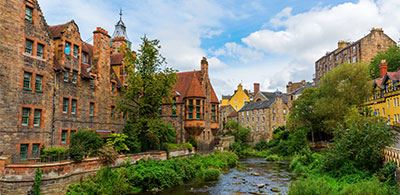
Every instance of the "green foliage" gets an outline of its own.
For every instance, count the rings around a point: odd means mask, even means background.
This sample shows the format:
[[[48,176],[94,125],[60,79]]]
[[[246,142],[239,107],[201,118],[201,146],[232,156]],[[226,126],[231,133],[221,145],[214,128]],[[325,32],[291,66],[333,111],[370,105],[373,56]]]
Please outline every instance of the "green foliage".
[[[171,101],[172,88],[176,81],[176,76],[175,71],[169,68],[162,69],[166,64],[165,58],[159,52],[161,47],[158,40],[150,40],[145,36],[141,38],[142,42],[136,54],[136,59],[130,50],[126,49],[124,61],[128,75],[127,80],[127,87],[123,94],[123,97],[119,100],[118,108],[125,113],[128,113],[129,121],[133,123],[137,122],[140,119],[147,118],[152,119],[160,117],[160,111],[163,101]]]
[[[111,144],[108,143],[103,146],[103,147],[99,149],[98,153],[99,155],[100,160],[101,158],[102,163],[106,165],[110,165],[114,163],[118,157],[118,154],[114,148]]]
[[[171,124],[167,123],[161,119],[146,119],[142,118],[135,123],[130,123],[125,127],[124,132],[128,137],[127,141],[127,145],[130,151],[138,151],[159,150],[166,149],[166,144],[175,142],[176,137],[175,134],[175,130]]]
[[[289,115],[288,126],[291,131],[300,128],[307,128],[313,139],[314,133],[319,133],[323,132],[332,135],[338,124],[342,124],[344,121],[346,113],[355,106],[361,105],[369,94],[371,90],[370,78],[369,78],[367,65],[359,63],[357,64],[342,64],[324,75],[317,87],[304,90],[303,94],[294,102],[293,109]]]
[[[207,168],[204,172],[204,181],[213,181],[218,180],[219,176],[221,173],[222,172],[218,169],[212,168],[208,169]]]
[[[103,141],[96,132],[89,130],[82,129],[72,135],[70,143],[69,153],[71,158],[75,161],[80,161],[86,156],[93,156],[97,155],[98,151],[103,145]]]
[[[176,144],[174,143],[168,143],[167,146],[167,151],[171,151],[178,150],[186,149],[190,151],[194,150],[193,149],[193,146],[189,143]]]
[[[229,120],[225,126],[225,127],[227,130],[227,135],[231,135],[235,137],[235,142],[238,142],[246,145],[249,140],[250,134],[250,129],[245,128],[239,125],[239,123],[235,121]]]
[[[379,181],[385,182],[393,186],[396,185],[396,174],[397,164],[394,162],[393,161],[386,163],[379,171],[376,176],[381,180]]]
[[[254,148],[259,151],[265,150],[269,148],[269,145],[267,141],[261,140],[263,141],[261,141],[257,143],[256,144]]]
[[[121,153],[129,151],[129,149],[125,142],[128,137],[128,136],[124,134],[120,134],[114,133],[112,134],[111,134],[107,140],[107,145],[111,145],[115,150],[116,152]]]
[[[283,160],[282,157],[278,156],[280,155],[275,154],[272,154],[268,155],[265,159],[268,161],[279,161]]]
[[[234,153],[226,152],[217,152],[208,155],[202,156],[197,155],[189,158],[179,158],[162,161],[156,161],[152,160],[146,161],[140,161],[135,165],[127,164],[116,169],[104,168],[98,172],[96,176],[92,177],[81,182],[70,186],[67,194],[129,194],[140,191],[146,191],[159,190],[173,187],[194,180],[209,181],[216,180],[219,176],[222,170],[236,165],[238,161],[238,157]]]
[[[65,147],[57,146],[52,146],[54,147],[42,148],[41,152],[40,157],[42,161],[57,161],[58,159],[62,159],[62,158],[67,156],[68,155],[67,150]]]
[[[33,194],[36,195],[40,195],[40,188],[42,181],[42,174],[43,174],[41,170],[40,169],[36,169],[35,174],[33,188]]]
[[[384,147],[394,143],[394,137],[393,133],[385,123],[386,122],[374,117],[366,117],[359,114],[356,109],[354,110],[346,116],[345,124],[339,127],[335,132],[334,144],[327,154],[327,158],[329,159],[326,164],[326,170],[341,170],[339,169],[347,164],[352,165],[358,169],[372,172],[378,170],[382,165],[383,159],[383,155],[382,151]]]
[[[376,78],[380,77],[380,70],[379,66],[381,62],[381,60],[386,60],[388,67],[388,71],[389,71],[393,72],[398,70],[400,66],[400,47],[396,46],[393,46],[386,50],[387,51],[380,52],[372,59],[369,68],[371,78]]]

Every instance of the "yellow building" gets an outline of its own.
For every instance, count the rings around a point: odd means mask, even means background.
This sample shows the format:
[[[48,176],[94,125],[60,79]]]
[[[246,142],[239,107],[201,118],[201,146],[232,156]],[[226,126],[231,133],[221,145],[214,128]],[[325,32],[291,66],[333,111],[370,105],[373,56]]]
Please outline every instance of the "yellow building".
[[[400,126],[400,81],[399,83],[400,77],[400,70],[396,72],[387,72],[387,63],[383,60],[380,65],[380,78],[373,80],[373,92],[371,96],[366,103],[366,104],[370,109],[375,116],[379,116],[383,117],[387,119],[388,124],[398,126]]]
[[[236,112],[240,110],[245,104],[246,102],[250,102],[250,98],[247,91],[242,89],[244,88],[243,87],[240,83],[232,96],[222,96],[221,104],[220,105],[221,107],[230,105]]]

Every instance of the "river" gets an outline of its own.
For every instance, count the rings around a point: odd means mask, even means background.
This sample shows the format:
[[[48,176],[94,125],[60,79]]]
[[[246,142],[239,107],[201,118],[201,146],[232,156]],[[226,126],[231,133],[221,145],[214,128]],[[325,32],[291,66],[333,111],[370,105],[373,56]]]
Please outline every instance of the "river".
[[[238,168],[233,168],[221,175],[218,181],[199,184],[189,184],[173,188],[162,192],[155,193],[153,194],[166,195],[207,195],[209,194],[214,195],[237,194],[287,194],[289,185],[292,177],[288,170],[288,162],[268,162],[261,158],[247,158],[240,160]],[[153,193],[144,193],[148,195]]]

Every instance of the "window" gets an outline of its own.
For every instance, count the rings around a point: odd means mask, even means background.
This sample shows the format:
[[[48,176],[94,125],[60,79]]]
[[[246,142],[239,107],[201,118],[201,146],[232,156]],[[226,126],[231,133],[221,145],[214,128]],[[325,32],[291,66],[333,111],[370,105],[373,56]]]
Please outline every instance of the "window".
[[[42,92],[42,84],[43,76],[39,75],[36,75],[35,80],[35,91],[38,92]]]
[[[176,116],[177,112],[177,110],[176,101],[174,97],[173,101],[172,106],[171,110],[172,108],[172,116]]]
[[[28,6],[25,6],[25,20],[29,22],[32,22],[33,8]]]
[[[188,105],[189,110],[188,108],[189,112],[188,115],[188,119],[193,119],[193,101],[194,100],[190,99],[188,101],[189,107]]]
[[[196,100],[196,119],[200,119],[201,114],[200,111],[200,100]]]
[[[92,101],[90,104],[89,112],[89,116],[93,117],[94,115],[94,111],[95,105]]]
[[[115,106],[111,106],[111,118],[114,118],[115,116]]]
[[[28,149],[29,145],[27,144],[21,144],[20,147],[20,159],[22,160],[26,160],[28,157]]]
[[[387,107],[390,108],[390,99],[387,99]]]
[[[79,46],[78,45],[74,45],[74,47],[73,54],[75,58],[78,58],[79,56]]]
[[[77,100],[76,99],[72,99],[71,104],[71,114],[76,114],[77,112]]]
[[[63,98],[63,113],[67,113],[68,112],[69,104],[69,99],[67,98]]]
[[[114,93],[115,89],[115,83],[113,81],[111,84],[111,92]]]
[[[40,127],[41,121],[41,116],[42,110],[38,109],[35,109],[34,112],[34,118],[33,123],[34,127]]]
[[[39,43],[38,42],[37,49],[37,56],[41,58],[45,57],[44,56],[44,45]]]
[[[30,108],[23,108],[22,111],[22,126],[28,126],[29,124]]]
[[[31,83],[32,73],[26,72],[24,72],[23,88],[25,90],[31,90]]]
[[[77,83],[78,77],[78,72],[77,71],[73,71],[72,83],[75,84]]]
[[[33,41],[28,39],[26,39],[25,46],[25,53],[32,55],[33,49]]]
[[[89,64],[89,58],[88,54],[84,52],[82,56],[82,63]]]
[[[66,42],[65,45],[64,52],[66,55],[70,55],[71,53],[71,44],[68,42]]]
[[[212,107],[212,111],[211,109],[212,115],[212,121],[215,122],[216,120],[216,105],[213,104]]]
[[[90,88],[93,89],[95,88],[95,83],[94,79],[90,79]]]
[[[36,158],[40,157],[40,144],[35,143],[35,144],[32,145],[32,157]]]
[[[64,82],[69,82],[69,70],[65,70],[64,73],[64,77],[63,75],[64,79],[63,77]]]
[[[61,142],[62,144],[66,144],[67,142],[67,138],[68,130],[62,130],[61,137]]]

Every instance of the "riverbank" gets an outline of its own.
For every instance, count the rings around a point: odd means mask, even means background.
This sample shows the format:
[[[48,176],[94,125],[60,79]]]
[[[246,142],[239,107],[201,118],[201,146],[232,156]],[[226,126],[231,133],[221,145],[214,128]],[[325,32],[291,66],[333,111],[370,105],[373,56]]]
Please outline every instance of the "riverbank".
[[[181,185],[188,182],[192,182],[196,180],[201,181],[212,181],[217,180],[222,171],[237,166],[238,158],[234,153],[228,152],[216,152],[211,154],[202,156],[198,155],[191,157],[171,159],[163,161],[156,161],[152,160],[144,161],[140,161],[136,164],[132,164],[128,163],[116,169],[104,168],[97,172],[97,174],[79,183],[69,186],[68,194],[128,194],[137,193],[143,191],[158,191]]]

